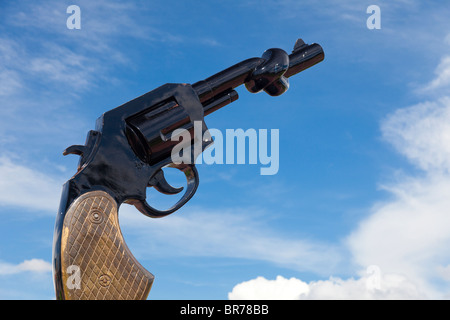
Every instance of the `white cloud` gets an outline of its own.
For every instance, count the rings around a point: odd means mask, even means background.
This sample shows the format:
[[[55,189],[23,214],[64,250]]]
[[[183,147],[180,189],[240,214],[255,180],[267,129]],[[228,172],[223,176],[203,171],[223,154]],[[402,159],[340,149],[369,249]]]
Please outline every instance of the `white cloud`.
[[[101,67],[97,66],[94,67],[96,61],[86,55],[78,54],[71,50],[62,46],[57,46],[50,44],[48,44],[49,53],[41,56],[29,56],[30,61],[25,72],[29,72],[35,78],[39,77],[55,83],[68,85],[72,88],[79,89],[85,89],[95,82],[95,72],[102,72]]]
[[[450,244],[450,198],[448,193],[450,189],[450,181],[449,177],[434,176],[425,178],[408,178],[391,187],[390,190],[394,197],[391,201],[376,206],[370,216],[359,224],[358,229],[354,231],[348,239],[348,244],[351,249],[355,262],[360,265],[377,264],[383,269],[402,274],[411,279],[426,290],[433,291],[432,286],[428,284],[434,281],[442,283],[445,279],[440,277],[435,271],[450,262],[450,255],[448,251]]]
[[[14,206],[37,211],[44,211],[49,213],[55,215],[58,207],[62,184],[62,181],[48,176],[35,170],[29,168],[23,165],[18,164],[10,158],[3,155],[0,159],[0,206]]]
[[[422,103],[414,106],[398,110],[391,114],[387,118],[382,124],[382,130],[384,138],[388,141],[402,154],[420,168],[426,171],[432,171],[436,170],[450,172],[450,97],[444,97],[436,101]]]
[[[245,299],[256,300],[286,300],[299,299],[309,293],[309,285],[301,280],[294,278],[287,279],[281,276],[277,276],[275,280],[269,280],[262,277],[258,277],[252,280],[246,281],[235,286],[232,291],[228,295],[229,300],[241,300]]]
[[[405,174],[400,174],[382,187],[393,195],[390,200],[375,205],[371,213],[348,238],[348,244],[357,263],[361,265],[376,264],[384,270],[401,274],[412,280],[433,297],[443,297],[450,289],[445,271],[450,261],[450,210],[450,98],[444,97],[434,102],[428,102],[399,110],[388,116],[382,126],[384,136],[396,149],[421,170],[418,174],[410,176]],[[439,290],[432,283],[441,283]]]
[[[440,277],[446,281],[450,281],[450,264],[446,266],[439,266],[437,269],[437,271]]]
[[[0,262],[0,275],[9,275],[21,273],[25,272],[42,273],[52,272],[52,267],[50,263],[45,261],[41,259],[32,259],[30,260],[26,260],[21,263],[16,265],[10,263]]]
[[[17,72],[3,68],[2,69],[4,70],[0,70],[0,96],[8,96],[18,92],[18,90],[22,87],[22,83],[21,82],[20,77]]]
[[[55,43],[44,41],[40,41],[36,44],[18,37],[17,39],[0,38],[0,83],[3,87],[0,91],[0,96],[22,96],[24,92],[33,89],[35,85],[48,84],[52,84],[51,93],[54,97],[56,92],[65,90],[64,94],[76,92],[88,89],[92,86],[96,85],[100,77],[104,82],[106,71],[105,64],[100,63],[96,57],[88,52],[83,52],[76,47],[66,46],[62,42]],[[6,99],[3,104],[7,103]]]
[[[305,300],[309,299],[314,300],[352,300],[375,299],[420,299],[426,297],[417,290],[416,286],[401,275],[391,274],[386,275],[380,274],[367,274],[357,279],[352,278],[345,280],[338,278],[332,278],[322,281],[312,281],[307,283],[295,278],[287,279],[281,276],[277,276],[275,280],[269,280],[262,277],[240,283],[236,285],[228,295],[229,300],[243,300],[247,299],[262,300]]]
[[[16,42],[10,39],[0,38],[0,55],[1,59],[0,64],[0,96],[8,96],[17,93],[19,89],[23,86],[21,77],[14,66],[18,58],[19,52],[19,48],[16,43]]]
[[[421,92],[427,92],[434,91],[439,89],[446,88],[447,90],[450,85],[450,56],[447,55],[442,58],[440,63],[436,69],[435,72],[436,77],[427,85],[423,88],[422,88]],[[447,36],[447,38],[450,38],[450,36]]]

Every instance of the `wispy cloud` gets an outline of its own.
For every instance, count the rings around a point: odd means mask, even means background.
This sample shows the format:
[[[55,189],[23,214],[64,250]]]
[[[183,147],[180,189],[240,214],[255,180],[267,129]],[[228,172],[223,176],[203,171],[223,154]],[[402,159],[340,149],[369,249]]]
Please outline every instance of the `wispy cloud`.
[[[138,213],[134,207],[124,204],[120,210],[121,226],[129,236],[138,255],[143,256],[165,256],[169,255],[205,257],[223,257],[259,260],[300,271],[311,271],[326,274],[334,270],[340,265],[342,257],[338,247],[306,239],[289,237],[277,232],[266,223],[267,213],[256,208],[216,209],[194,208],[163,219],[149,219]],[[54,216],[59,200],[63,179],[45,174],[20,163],[14,156],[1,156],[0,161],[0,205],[17,207],[35,212],[39,211]]]
[[[47,148],[57,147],[61,150],[65,147],[58,144],[60,138],[70,142],[69,136],[73,134],[75,128],[83,132],[93,124],[84,124],[85,114],[80,114],[77,107],[80,97],[106,83],[117,82],[114,71],[121,67],[134,64],[127,58],[126,49],[118,45],[123,36],[133,40],[144,35],[146,28],[133,19],[131,12],[140,12],[134,4],[121,4],[116,1],[102,1],[96,2],[82,1],[82,30],[68,30],[66,26],[67,13],[66,9],[69,4],[58,1],[48,1],[38,4],[32,1],[21,2],[4,4],[2,8],[2,34],[0,38],[0,148],[16,154],[20,154],[24,163],[35,153],[39,153],[42,157],[33,159],[34,163],[47,157]]]
[[[382,128],[383,137],[393,145],[397,151],[402,154],[415,165],[426,172],[435,171],[447,173],[450,172],[450,97],[445,96],[436,100],[422,103],[406,108],[396,110],[385,119],[382,124]]]
[[[300,271],[312,271],[326,274],[337,267],[341,262],[341,257],[338,248],[306,239],[285,236],[277,232],[263,221],[266,214],[260,210],[242,208],[215,210],[206,210],[202,208],[196,208],[161,219],[149,219],[137,213],[130,213],[135,208],[126,206],[121,209],[120,215],[123,228],[133,242],[133,247],[139,256],[170,256],[221,257],[257,260]]]
[[[9,299],[19,300],[36,299],[54,299],[54,295],[52,285],[52,277],[51,273],[52,269],[51,263],[41,259],[26,259],[22,262],[17,264],[4,261],[0,261],[0,299],[8,300]]]
[[[430,94],[431,100],[396,110],[385,117],[381,124],[381,131],[384,139],[389,143],[415,167],[416,171],[397,170],[390,181],[382,183],[381,187],[391,195],[390,199],[375,204],[369,216],[361,222],[358,227],[348,238],[348,244],[356,263],[362,266],[375,264],[385,271],[400,274],[432,298],[448,298],[450,287],[448,280],[448,267],[450,263],[450,255],[448,251],[450,244],[450,193],[450,98],[448,94],[450,87],[448,79],[448,57],[444,56],[436,71],[436,77],[432,82],[421,86]]]
[[[13,264],[0,261],[0,276],[16,274],[25,272],[40,273],[47,273],[52,271],[52,267],[50,263],[45,261],[41,259],[29,259],[31,260],[26,260],[21,263],[17,264]]]
[[[0,55],[1,59],[0,64],[0,96],[9,96],[18,92],[19,89],[23,87],[23,83],[22,78],[19,71],[16,67],[20,56],[21,55],[20,48],[14,40],[6,38],[0,38]]]
[[[142,28],[123,21],[128,15],[115,15],[115,10],[126,8],[116,8],[106,1],[102,10],[98,7],[86,3],[83,12],[90,13],[89,8],[104,15],[126,17],[121,19],[115,19],[114,23],[99,18],[86,20],[81,30],[68,30],[66,26],[66,20],[68,16],[64,4],[58,1],[49,1],[43,3],[18,7],[11,5],[5,9],[10,13],[3,21],[9,27],[8,32],[3,33],[3,37],[0,41],[1,66],[4,71],[14,72],[21,87],[33,88],[42,83],[51,84],[53,94],[64,91],[68,93],[89,89],[99,84],[98,79],[105,81],[107,72],[117,64],[129,63],[122,51],[115,46],[115,42],[125,34],[134,38],[138,37]],[[103,63],[101,54],[107,54],[108,63]]]
[[[450,289],[445,276],[437,271],[446,269],[450,261],[448,249],[450,242],[450,199],[449,195],[450,185],[450,164],[448,160],[450,155],[450,99],[446,96],[435,101],[424,103],[398,110],[387,117],[382,126],[384,137],[420,171],[414,174],[399,173],[389,182],[381,186],[392,195],[392,199],[375,205],[370,216],[361,222],[359,226],[348,238],[348,242],[357,263],[361,265],[378,264],[382,269],[402,274],[433,295],[438,297]],[[434,288],[432,283],[442,283],[442,288]]]
[[[435,71],[436,77],[428,84],[419,91],[426,93],[434,92],[440,89],[444,89],[448,90],[450,86],[450,56],[444,56]]]
[[[40,211],[54,215],[58,207],[61,188],[63,181],[46,175],[38,171],[17,163],[17,159],[2,156],[0,159],[0,206],[12,206],[35,211]]]

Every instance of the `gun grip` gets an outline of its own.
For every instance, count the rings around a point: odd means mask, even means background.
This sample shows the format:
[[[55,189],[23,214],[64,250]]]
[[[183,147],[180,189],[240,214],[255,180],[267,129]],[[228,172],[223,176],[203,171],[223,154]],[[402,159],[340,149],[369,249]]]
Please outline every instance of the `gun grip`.
[[[118,222],[118,212],[116,202],[107,192],[97,190],[84,193],[72,203],[66,213],[63,222],[61,236],[61,274],[63,289],[63,298],[67,300],[145,300],[151,288],[154,276],[142,267],[132,254],[124,241]]]

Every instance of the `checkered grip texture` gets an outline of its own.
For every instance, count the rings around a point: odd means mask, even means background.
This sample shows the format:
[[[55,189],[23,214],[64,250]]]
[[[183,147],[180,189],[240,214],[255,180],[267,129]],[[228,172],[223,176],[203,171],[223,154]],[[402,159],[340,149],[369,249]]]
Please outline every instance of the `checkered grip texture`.
[[[131,253],[124,241],[118,222],[118,212],[115,200],[104,191],[93,191],[82,195],[71,205],[64,219],[61,241],[61,265],[65,300],[146,300],[154,279],[153,275],[142,267]]]

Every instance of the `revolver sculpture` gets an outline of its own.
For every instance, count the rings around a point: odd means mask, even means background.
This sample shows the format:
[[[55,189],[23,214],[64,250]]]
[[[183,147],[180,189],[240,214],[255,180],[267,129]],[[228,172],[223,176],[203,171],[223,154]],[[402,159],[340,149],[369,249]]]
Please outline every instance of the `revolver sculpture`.
[[[149,294],[154,278],[134,257],[124,241],[118,222],[118,208],[123,203],[133,204],[144,215],[154,218],[163,217],[179,209],[194,195],[199,183],[198,175],[194,162],[174,163],[170,154],[177,142],[170,138],[176,129],[183,128],[191,133],[191,145],[202,148],[192,148],[192,160],[213,142],[207,135],[201,134],[201,141],[194,141],[197,137],[193,134],[194,122],[200,121],[203,134],[208,131],[203,117],[238,99],[238,94],[234,89],[243,84],[252,93],[263,91],[272,96],[279,96],[289,88],[288,78],[324,60],[324,52],[319,44],[308,45],[298,38],[291,55],[280,49],[267,49],[261,58],[253,58],[245,60],[195,84],[166,84],[103,114],[97,121],[95,130],[89,131],[85,145],[77,145],[67,148],[63,154],[75,154],[81,156],[76,174],[64,184],[55,226],[53,242],[53,273],[56,298],[66,300],[91,299],[126,299],[145,300]],[[184,194],[174,206],[167,210],[158,210],[146,202],[146,187],[152,187],[163,194],[177,194],[184,188],[174,188],[166,180],[162,169],[168,166],[181,170],[188,181]]]

